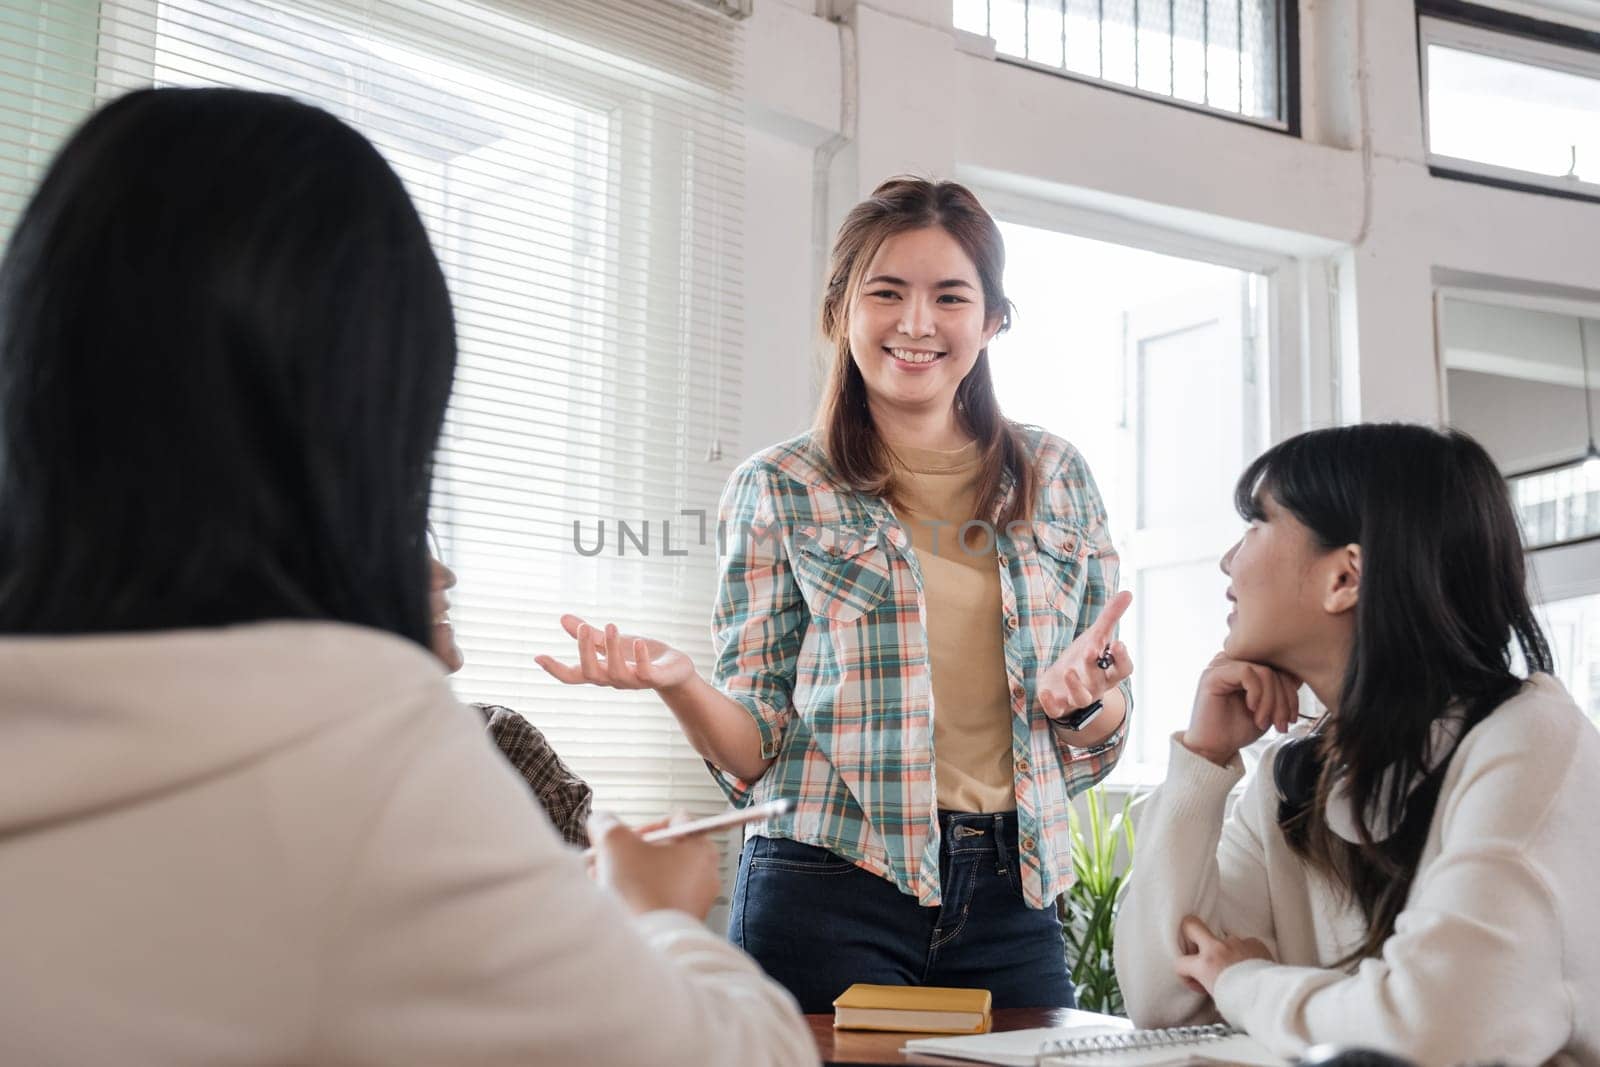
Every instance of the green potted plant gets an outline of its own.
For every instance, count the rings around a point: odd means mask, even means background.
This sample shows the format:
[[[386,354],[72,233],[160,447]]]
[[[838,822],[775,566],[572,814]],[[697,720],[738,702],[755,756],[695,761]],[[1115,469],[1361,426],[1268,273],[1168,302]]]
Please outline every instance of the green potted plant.
[[[1088,790],[1083,797],[1087,815],[1087,828],[1074,805],[1069,814],[1075,882],[1061,899],[1061,914],[1067,957],[1079,1009],[1118,1015],[1124,1014],[1123,1000],[1114,965],[1113,942],[1115,916],[1133,868],[1135,831],[1129,814],[1135,798],[1128,794],[1116,815],[1108,813],[1105,791],[1097,786]],[[1118,870],[1119,845],[1126,845],[1125,861]]]

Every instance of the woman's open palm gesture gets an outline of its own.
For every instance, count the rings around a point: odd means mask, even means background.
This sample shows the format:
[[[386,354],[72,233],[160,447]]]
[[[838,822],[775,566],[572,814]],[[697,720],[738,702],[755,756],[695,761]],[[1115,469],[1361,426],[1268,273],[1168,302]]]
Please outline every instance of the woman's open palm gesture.
[[[687,655],[661,641],[620,632],[614,624],[607,624],[602,631],[573,614],[565,614],[560,619],[563,629],[577,641],[579,663],[575,666],[546,655],[535,656],[535,662],[555,678],[569,685],[592,684],[621,689],[667,689],[688,681],[695,676],[695,665]]]

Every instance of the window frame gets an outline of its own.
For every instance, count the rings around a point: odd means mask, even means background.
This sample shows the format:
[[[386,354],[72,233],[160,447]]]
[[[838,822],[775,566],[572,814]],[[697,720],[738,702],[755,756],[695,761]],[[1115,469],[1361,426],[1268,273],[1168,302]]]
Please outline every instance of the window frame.
[[[1600,541],[1600,534],[1590,534],[1585,536],[1570,538],[1533,545],[1524,544],[1524,554],[1531,559],[1540,553],[1555,549],[1561,549],[1584,545],[1597,545]],[[1503,474],[1509,488],[1516,479],[1549,472],[1576,465],[1570,462],[1536,469]],[[1589,569],[1600,575],[1600,552],[1591,553]],[[1600,577],[1596,577],[1595,591],[1600,593]]]
[[[1332,308],[1337,299],[1337,277],[1330,260],[1263,249],[1057,201],[1010,188],[1004,178],[970,169],[956,176],[970,186],[997,220],[1213,264],[1263,276],[1266,290],[1254,339],[1268,347],[1256,362],[1256,373],[1266,375],[1260,432],[1266,434],[1262,449],[1306,429],[1340,422],[1340,402],[1338,317]],[[1166,771],[1153,763],[1135,762],[1131,757],[1122,759],[1104,784],[1114,794],[1140,794],[1160,784]],[[1121,574],[1121,588],[1133,588],[1132,571]]]
[[[1093,87],[1297,138],[1302,136],[1301,73],[1299,0],[1278,0],[1280,36],[1279,44],[1278,86],[1283,112],[1281,119],[1260,119],[1089,75],[1038,61],[998,52],[993,38],[957,28],[954,32],[959,49],[1001,63],[1024,68]]]
[[[1449,370],[1444,349],[1444,321],[1446,303],[1452,301],[1493,305],[1519,310],[1600,320],[1600,301],[1593,302],[1573,296],[1536,292],[1522,292],[1463,283],[1438,283],[1434,288],[1436,386],[1441,426],[1453,425],[1450,407]],[[1560,577],[1553,587],[1536,581],[1533,599],[1538,603],[1600,592],[1600,533],[1523,547],[1532,577],[1548,569]],[[1578,465],[1585,458],[1577,453],[1571,458],[1500,471],[1509,488],[1514,480]],[[1600,390],[1600,378],[1594,387]]]
[[[1600,32],[1455,0],[1418,0],[1415,5],[1424,154],[1430,175],[1441,179],[1465,181],[1505,189],[1600,203],[1600,180],[1568,179],[1437,153],[1431,148],[1430,109],[1429,46],[1434,45],[1525,65],[1600,80]]]
[[[1315,269],[1321,261],[1244,245],[1013,191],[976,173],[957,176],[971,187],[997,219],[1259,274],[1268,280],[1263,336],[1271,347],[1260,368],[1268,377],[1265,433],[1270,444],[1315,425],[1326,425],[1339,419],[1337,321],[1329,306],[1337,292],[1328,273]],[[1316,382],[1326,383],[1326,395],[1320,395]]]

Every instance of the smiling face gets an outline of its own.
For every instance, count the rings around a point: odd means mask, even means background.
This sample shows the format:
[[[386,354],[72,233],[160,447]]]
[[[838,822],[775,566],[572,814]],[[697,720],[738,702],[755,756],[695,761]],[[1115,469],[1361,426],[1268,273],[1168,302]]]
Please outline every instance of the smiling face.
[[[1352,635],[1359,582],[1359,549],[1351,546],[1329,549],[1320,544],[1310,530],[1265,489],[1258,491],[1259,512],[1241,539],[1224,555],[1219,566],[1230,579],[1228,598],[1231,604],[1224,650],[1230,658],[1273,666],[1304,677],[1345,653]]]
[[[455,574],[435,557],[430,554],[430,605],[431,625],[430,646],[432,651],[443,664],[448,673],[456,673],[464,664],[464,656],[456,641],[453,627],[449,619],[450,602],[447,593],[457,582]]]
[[[865,381],[870,404],[904,414],[948,411],[953,407],[956,390],[998,328],[999,318],[986,322],[983,293],[977,269],[959,243],[944,228],[934,226],[897,233],[885,239],[862,276],[863,281],[851,301],[848,324],[850,355]]]

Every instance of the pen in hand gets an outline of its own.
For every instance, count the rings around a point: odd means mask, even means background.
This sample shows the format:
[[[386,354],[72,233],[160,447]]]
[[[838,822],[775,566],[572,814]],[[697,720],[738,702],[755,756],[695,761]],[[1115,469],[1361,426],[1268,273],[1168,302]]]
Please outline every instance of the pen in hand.
[[[793,807],[793,799],[783,798],[744,808],[729,810],[716,815],[659,828],[640,835],[640,839],[648,844],[711,832],[788,813]],[[584,853],[586,860],[593,857],[595,849],[591,848]]]

